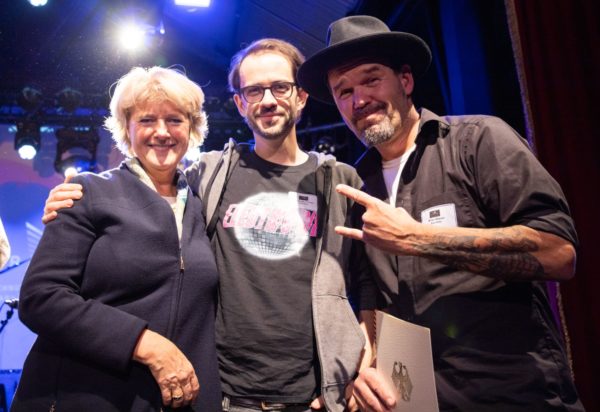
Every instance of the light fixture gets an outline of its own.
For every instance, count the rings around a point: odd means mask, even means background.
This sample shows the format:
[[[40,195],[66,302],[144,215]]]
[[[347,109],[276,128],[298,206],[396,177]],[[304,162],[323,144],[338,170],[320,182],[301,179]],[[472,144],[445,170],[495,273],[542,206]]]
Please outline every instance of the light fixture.
[[[31,5],[35,7],[39,7],[44,6],[48,3],[48,0],[28,0]]]
[[[134,23],[129,23],[123,27],[120,31],[119,36],[119,41],[122,49],[131,51],[136,50],[144,45],[146,29],[145,28]]]
[[[96,128],[84,126],[82,127],[65,127],[56,131],[55,133],[58,141],[54,166],[56,171],[64,176],[72,170],[78,173],[85,171],[94,171],[96,166],[96,151],[99,140],[99,137]]]
[[[17,102],[25,112],[30,113],[34,113],[39,109],[43,102],[43,97],[42,92],[32,87],[26,86],[28,87],[23,88],[20,94],[17,99]]]
[[[15,134],[15,148],[22,159],[30,160],[35,157],[40,147],[41,139],[40,128],[38,123],[30,120],[17,123],[17,130]]]
[[[71,113],[75,111],[81,104],[83,98],[83,94],[77,90],[67,87],[60,91],[56,94],[56,98],[58,106],[64,111]]]
[[[116,38],[119,44],[121,49],[131,53],[140,53],[160,46],[164,40],[165,30],[164,25],[161,19],[153,17],[150,12],[146,13],[132,13],[132,17],[128,17],[127,20],[123,19],[123,23],[119,25]]]
[[[209,0],[174,0],[174,4],[178,6],[191,7],[209,7],[211,1]]]

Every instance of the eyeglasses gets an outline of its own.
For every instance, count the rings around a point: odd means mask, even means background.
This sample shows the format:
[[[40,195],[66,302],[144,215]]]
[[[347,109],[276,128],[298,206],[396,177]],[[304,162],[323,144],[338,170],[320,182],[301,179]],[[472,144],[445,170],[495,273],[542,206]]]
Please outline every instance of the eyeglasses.
[[[278,99],[286,99],[291,96],[293,88],[296,84],[292,82],[275,82],[268,86],[253,85],[241,88],[239,91],[247,103],[257,103],[263,100],[265,90],[269,90],[274,97]]]

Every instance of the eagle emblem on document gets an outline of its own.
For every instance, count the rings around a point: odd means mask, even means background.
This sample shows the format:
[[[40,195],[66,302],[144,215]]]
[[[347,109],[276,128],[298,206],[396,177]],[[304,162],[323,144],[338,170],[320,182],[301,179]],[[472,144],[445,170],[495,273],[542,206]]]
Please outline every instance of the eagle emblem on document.
[[[392,382],[398,394],[404,402],[405,401],[409,403],[413,387],[408,371],[407,367],[400,362],[395,360],[391,376]]]

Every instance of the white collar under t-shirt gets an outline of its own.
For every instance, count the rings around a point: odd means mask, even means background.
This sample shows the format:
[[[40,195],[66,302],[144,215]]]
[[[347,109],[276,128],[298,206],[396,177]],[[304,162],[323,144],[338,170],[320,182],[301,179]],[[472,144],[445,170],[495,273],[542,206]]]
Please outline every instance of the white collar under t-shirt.
[[[396,198],[401,174],[408,158],[415,149],[417,145],[414,145],[403,154],[400,157],[386,161],[382,160],[382,169],[383,175],[389,198],[390,204],[394,207],[396,207]]]

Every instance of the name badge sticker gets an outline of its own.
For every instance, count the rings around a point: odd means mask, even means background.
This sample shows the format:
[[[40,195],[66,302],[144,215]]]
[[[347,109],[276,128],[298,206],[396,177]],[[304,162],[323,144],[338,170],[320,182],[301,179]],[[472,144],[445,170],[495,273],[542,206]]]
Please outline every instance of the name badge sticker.
[[[315,212],[318,210],[318,205],[317,196],[312,194],[307,194],[295,192],[288,192],[289,197],[291,201],[297,204],[299,209]]]
[[[451,203],[431,207],[421,212],[421,222],[424,224],[434,225],[446,227],[458,227],[457,221],[455,204]]]

